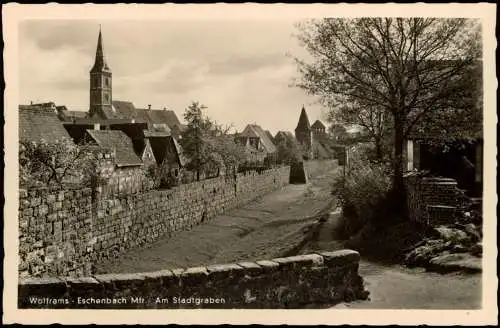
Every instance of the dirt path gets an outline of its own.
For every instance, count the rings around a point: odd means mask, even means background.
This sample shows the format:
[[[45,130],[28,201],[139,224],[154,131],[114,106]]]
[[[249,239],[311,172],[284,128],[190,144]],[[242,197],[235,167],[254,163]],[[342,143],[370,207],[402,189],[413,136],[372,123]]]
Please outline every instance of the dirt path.
[[[293,251],[303,254],[313,251],[343,249],[342,245],[333,233],[338,217],[342,214],[337,210],[331,212],[328,219],[321,225],[314,237],[304,244],[305,238],[304,230],[317,220],[313,216],[327,207],[331,200],[330,191],[331,171],[328,175],[316,177],[306,185],[290,185],[242,207],[217,217],[194,228],[160,240],[146,248],[130,250],[114,260],[99,264],[97,268],[99,273],[121,273],[140,272],[221,263],[228,263],[244,260],[253,260],[277,257]],[[414,309],[475,309],[481,307],[481,274],[441,274],[425,272],[421,270],[378,264],[361,259],[359,271],[370,294],[370,300],[338,304],[333,308]]]
[[[228,263],[244,260],[255,260],[281,256],[301,243],[304,238],[303,230],[316,220],[312,217],[323,209],[331,202],[330,189],[331,178],[335,170],[324,175],[315,177],[307,185],[289,185],[280,190],[273,192],[242,207],[230,211],[224,215],[219,216],[195,227],[191,230],[177,233],[172,236],[161,239],[145,248],[129,250],[121,254],[118,258],[100,263],[96,266],[97,273],[124,273],[154,271],[169,268],[178,268],[212,264]]]
[[[397,265],[380,264],[364,260],[362,253],[359,271],[365,282],[366,289],[370,292],[370,300],[345,303],[334,306],[334,308],[398,309],[481,309],[481,274],[469,274],[459,273],[449,274],[429,273],[422,269],[410,269]],[[305,254],[313,250],[331,250],[343,248],[342,244],[336,240],[333,231],[338,218],[341,214],[339,210],[332,211],[329,218],[320,228],[316,239],[310,241],[299,253]]]

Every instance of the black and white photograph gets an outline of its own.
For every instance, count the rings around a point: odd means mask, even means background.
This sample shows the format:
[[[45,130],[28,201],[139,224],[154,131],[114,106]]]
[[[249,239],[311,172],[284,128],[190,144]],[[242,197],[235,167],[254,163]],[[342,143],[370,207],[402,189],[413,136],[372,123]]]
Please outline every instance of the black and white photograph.
[[[336,12],[337,5],[324,5],[325,11],[311,5],[219,5],[201,6],[199,15],[194,15],[197,6],[83,5],[80,13],[65,5],[9,6],[4,14],[12,28],[4,26],[6,68],[4,222],[6,269],[10,274],[4,293],[12,291],[9,320],[20,323],[24,311],[39,310],[32,323],[63,323],[64,318],[48,319],[60,309],[73,311],[75,323],[98,323],[97,315],[120,325],[129,320],[158,316],[158,323],[173,323],[173,316],[183,309],[186,324],[208,310],[218,310],[219,323],[228,323],[228,316],[247,316],[247,323],[264,323],[265,317],[245,310],[273,310],[276,323],[287,323],[297,310],[302,324],[324,317],[324,323],[427,323],[417,310],[430,310],[447,324],[496,323],[496,112],[494,46],[495,4],[446,5],[396,9],[399,5],[354,5]],[[401,322],[372,310],[400,310]]]

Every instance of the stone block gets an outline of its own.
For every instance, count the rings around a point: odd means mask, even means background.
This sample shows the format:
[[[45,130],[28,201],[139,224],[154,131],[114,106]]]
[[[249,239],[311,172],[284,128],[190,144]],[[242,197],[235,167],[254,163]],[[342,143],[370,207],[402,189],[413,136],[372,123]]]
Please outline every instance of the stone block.
[[[244,270],[245,274],[257,275],[263,272],[263,268],[261,266],[254,262],[239,262],[238,265],[241,266]]]
[[[58,278],[55,277],[51,278],[23,278],[19,279],[18,288],[18,294],[19,304],[27,305],[29,297],[34,297],[36,296],[44,298],[46,297],[51,298],[61,298],[65,296],[67,289],[65,282]]]
[[[288,268],[295,267],[293,268],[302,267],[313,267],[322,266],[324,262],[323,256],[316,254],[309,254],[305,255],[301,255],[283,258],[276,258],[271,261],[279,263],[281,267]]]
[[[46,202],[47,200],[47,204],[52,204],[56,202],[56,195],[52,194],[48,194],[50,195],[47,195]]]
[[[323,256],[324,262],[328,267],[337,266],[341,266],[357,262],[359,262],[360,258],[360,254],[355,251],[346,249],[342,250],[330,252],[318,252],[319,255]]]
[[[274,271],[278,269],[279,267],[279,263],[273,261],[267,260],[260,260],[262,261],[257,261],[256,264],[257,264],[262,268],[264,272]]]

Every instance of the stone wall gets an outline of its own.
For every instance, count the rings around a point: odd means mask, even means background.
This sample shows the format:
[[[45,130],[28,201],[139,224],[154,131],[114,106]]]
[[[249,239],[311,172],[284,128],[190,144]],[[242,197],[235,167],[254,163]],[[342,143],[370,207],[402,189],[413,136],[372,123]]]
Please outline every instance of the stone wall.
[[[80,276],[91,273],[92,264],[104,258],[114,257],[122,250],[147,244],[161,236],[190,228],[230,208],[247,202],[271,191],[280,188],[288,183],[290,167],[280,167],[259,173],[250,172],[229,176],[221,176],[216,178],[178,186],[169,190],[154,190],[142,193],[121,195],[93,194],[90,188],[75,190],[54,190],[48,189],[20,190],[19,224],[20,228],[20,265],[19,270],[21,276],[53,276],[57,275]]]
[[[152,272],[128,274],[110,274],[76,278],[67,277],[55,278],[20,279],[18,287],[18,308],[92,308],[96,309],[111,308],[157,309],[165,308],[299,308],[313,304],[325,303],[332,305],[341,302],[367,298],[368,292],[364,290],[363,279],[358,275],[359,253],[349,250],[335,251],[252,262],[248,262]]]
[[[98,188],[101,195],[110,196],[114,194],[133,194],[151,190],[153,187],[153,183],[146,177],[143,165],[118,167],[115,160],[116,156],[115,150],[112,149],[94,146],[94,147],[88,145],[86,149],[94,153],[99,161],[98,164],[97,170],[105,183],[100,185]]]
[[[407,199],[408,213],[411,220],[428,225],[434,225],[448,223],[453,223],[458,211],[467,206],[469,200],[464,194],[464,192],[457,187],[457,183],[454,179],[446,178],[439,178],[423,177],[418,172],[406,174],[405,179],[407,194]]]

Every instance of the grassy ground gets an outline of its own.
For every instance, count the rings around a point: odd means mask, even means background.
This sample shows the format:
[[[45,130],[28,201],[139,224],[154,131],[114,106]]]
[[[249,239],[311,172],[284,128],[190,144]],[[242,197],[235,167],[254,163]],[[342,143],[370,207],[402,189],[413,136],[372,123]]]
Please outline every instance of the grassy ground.
[[[332,171],[324,175],[312,178],[308,184],[302,185],[288,185],[282,189],[269,194],[251,203],[205,222],[188,231],[180,232],[171,237],[163,238],[145,248],[130,250],[122,254],[118,258],[97,264],[97,273],[123,273],[153,271],[168,268],[188,267],[211,264],[228,263],[245,260],[257,260],[282,256],[300,247],[306,235],[303,231],[316,220],[315,216],[319,213],[331,202],[330,189]]]

